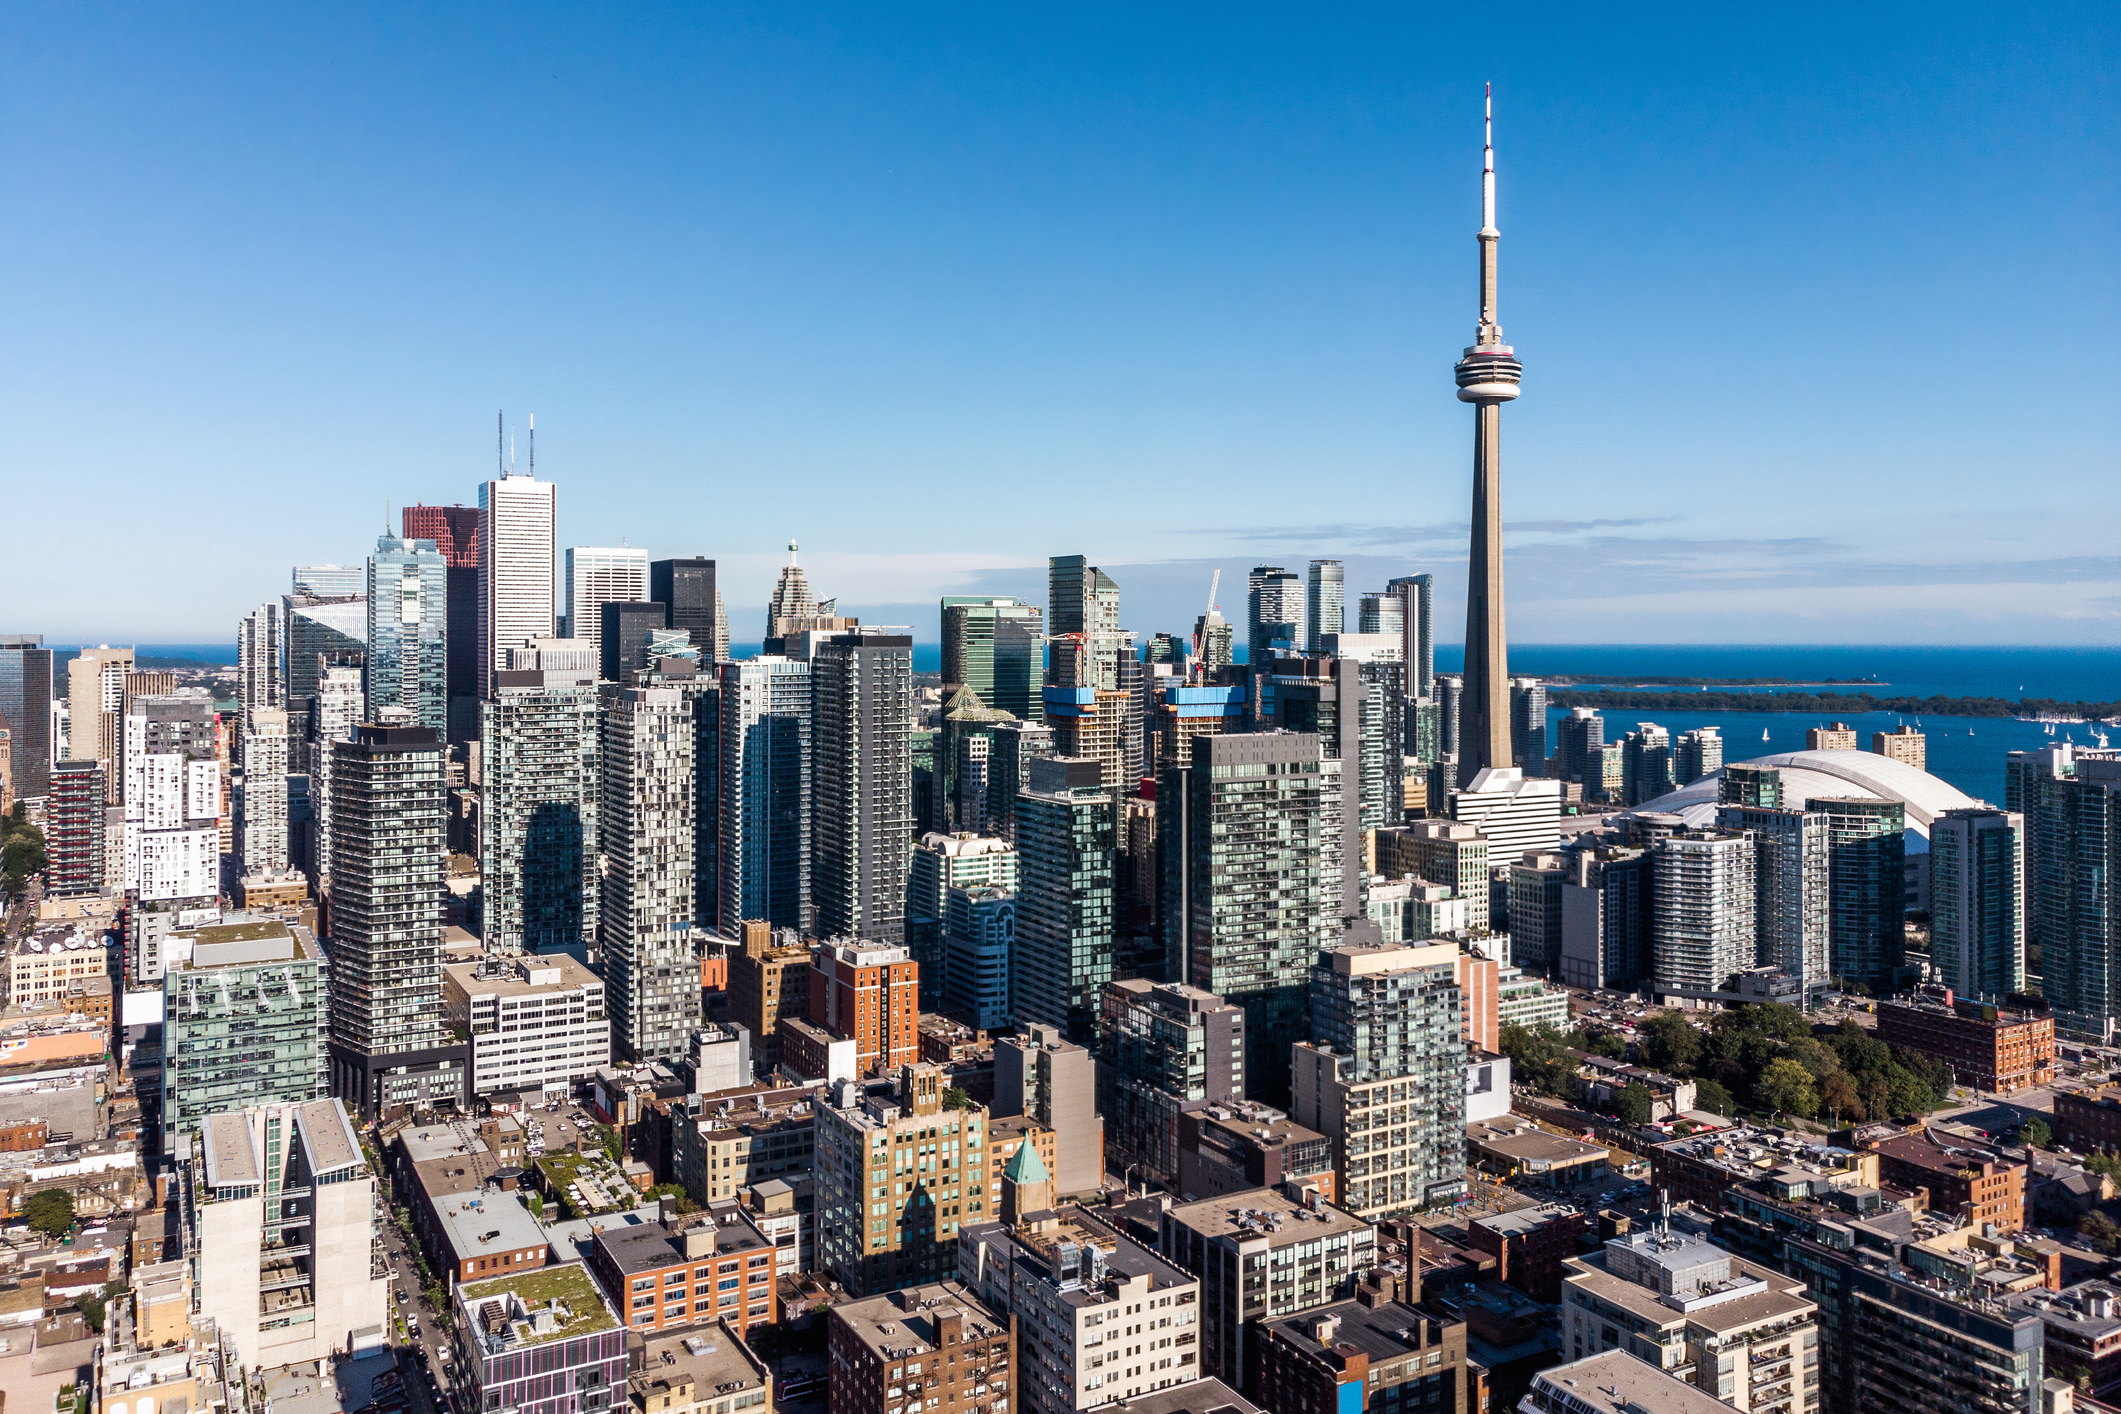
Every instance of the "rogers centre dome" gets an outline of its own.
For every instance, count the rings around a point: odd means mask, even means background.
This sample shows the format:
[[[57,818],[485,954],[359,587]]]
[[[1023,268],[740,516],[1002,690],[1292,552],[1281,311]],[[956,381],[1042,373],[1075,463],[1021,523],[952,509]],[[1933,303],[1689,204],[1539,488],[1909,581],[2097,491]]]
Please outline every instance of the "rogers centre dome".
[[[1814,798],[1870,798],[1896,801],[1904,805],[1907,828],[1927,840],[1932,820],[1947,810],[1983,804],[1938,777],[1903,762],[1861,750],[1836,749],[1777,753],[1728,764],[1778,768],[1785,807],[1801,806]],[[1673,792],[1642,804],[1629,813],[1661,812],[1681,815],[1690,829],[1714,825],[1724,773],[1720,770]]]

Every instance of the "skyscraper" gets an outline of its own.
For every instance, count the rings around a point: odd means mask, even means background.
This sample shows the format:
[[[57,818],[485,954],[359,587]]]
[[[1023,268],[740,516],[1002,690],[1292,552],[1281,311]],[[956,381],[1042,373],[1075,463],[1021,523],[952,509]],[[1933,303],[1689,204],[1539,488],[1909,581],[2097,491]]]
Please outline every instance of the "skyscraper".
[[[1830,984],[1829,907],[1830,826],[1824,811],[1781,807],[1780,773],[1771,768],[1740,768],[1742,775],[1725,775],[1717,823],[1724,830],[1749,833],[1755,844],[1756,942],[1758,962],[1781,968],[1788,976],[1802,980],[1807,997]],[[1749,804],[1748,798],[1770,803]]]
[[[2012,794],[2024,802],[2023,812],[2037,834],[2030,855],[2036,868],[2032,894],[2039,904],[2034,936],[2040,942],[2044,993],[2056,1011],[2057,1031],[2106,1042],[2121,1015],[2121,908],[2114,905],[2110,881],[2121,877],[2121,762],[2053,748],[2035,753],[2013,753]]]
[[[46,875],[48,890],[54,896],[93,894],[103,887],[105,881],[107,769],[104,761],[69,759],[52,766],[44,826],[48,860]]]
[[[1556,725],[1558,739],[1554,759],[1553,774],[1557,779],[1583,783],[1587,797],[1596,798],[1589,788],[1598,783],[1593,765],[1604,745],[1604,722],[1597,710],[1589,707],[1570,708]]]
[[[671,687],[606,688],[600,720],[602,759],[599,842],[604,865],[598,919],[615,1045],[636,1061],[679,1057],[700,1020],[700,980],[693,939],[695,822],[693,705],[687,695]]]
[[[1248,580],[1248,663],[1257,669],[1278,643],[1290,651],[1300,647],[1304,620],[1304,584],[1299,576],[1279,566],[1261,565],[1251,569]]]
[[[433,542],[382,535],[367,562],[367,645],[366,668],[367,716],[374,721],[384,707],[401,707],[413,713],[412,721],[446,737],[448,716],[446,564]]]
[[[1018,855],[1009,841],[968,832],[954,833],[928,832],[911,850],[906,906],[906,946],[920,970],[923,1010],[939,1010],[944,1004],[948,964],[944,945],[949,915],[949,896],[952,889],[997,891],[1013,899],[1018,889]],[[1001,989],[1006,1011],[1009,986],[1005,975]],[[1014,909],[1009,909],[1010,937],[1013,943]]]
[[[1467,785],[1480,770],[1512,763],[1503,578],[1501,487],[1501,404],[1517,397],[1523,368],[1497,322],[1497,230],[1490,98],[1482,184],[1482,226],[1478,234],[1480,249],[1480,314],[1475,343],[1454,368],[1459,400],[1475,405],[1476,423],[1462,723],[1459,731],[1458,782]]]
[[[104,646],[83,649],[68,665],[70,735],[67,759],[105,761],[114,779],[122,779],[123,715],[126,680],[134,667],[134,649]],[[279,630],[277,605],[264,605],[247,617],[239,628],[238,712],[278,706],[277,657]]]
[[[941,601],[942,669],[946,698],[956,686],[970,687],[987,707],[1008,712],[1018,719],[1035,720],[1042,714],[1041,685],[1043,666],[1043,615],[1039,607],[1011,598],[945,596]]]
[[[779,638],[798,629],[802,621],[818,616],[818,605],[806,576],[797,561],[798,544],[792,540],[788,545],[789,561],[782,571],[768,606],[766,632],[767,639]]]
[[[479,851],[484,941],[488,952],[546,952],[562,950],[597,938],[599,817],[601,768],[596,677],[588,672],[507,670],[495,675],[494,695],[482,703]]]
[[[289,810],[288,779],[290,745],[286,712],[276,708],[266,708],[250,711],[244,727],[242,784],[238,804],[238,854],[243,875],[248,878],[281,873],[289,868]]]
[[[475,737],[479,726],[477,703],[480,686],[480,556],[478,535],[481,513],[477,507],[416,505],[403,508],[401,527],[405,540],[433,540],[445,563],[448,722],[448,744],[456,746]]]
[[[1879,994],[1898,989],[1897,974],[1906,957],[1903,917],[1905,830],[1905,808],[1900,802],[1866,798],[1811,797],[1806,809],[1826,812],[1828,820],[1829,963],[1836,977],[1860,981]]]
[[[749,660],[718,664],[720,673],[720,930],[732,938],[744,920],[765,920],[778,927],[807,928],[812,922],[810,882],[811,664],[765,654]]]
[[[134,697],[125,720],[125,887],[136,891],[143,902],[214,898],[219,892],[220,764],[216,748],[217,719],[211,698],[200,693]]]
[[[1078,1040],[1094,1037],[1100,988],[1113,977],[1117,838],[1117,812],[1097,761],[1057,756],[1032,762],[1016,807],[1018,870],[1014,1010],[1017,1021],[1050,1024]]]
[[[1049,602],[1046,631],[1049,636],[1081,635],[1092,678],[1072,685],[1110,690],[1120,688],[1118,665],[1120,626],[1119,587],[1103,570],[1088,564],[1084,555],[1049,556]]]
[[[355,667],[358,672],[365,664],[367,648],[367,602],[364,592],[351,595],[326,597],[290,594],[281,599],[284,666],[281,699],[289,718],[289,731],[298,748],[290,763],[301,773],[314,773],[318,765],[307,753],[321,672],[326,664]],[[452,639],[445,648],[452,659],[457,647]]]
[[[600,625],[598,635],[600,674],[607,683],[631,685],[634,674],[648,667],[647,651],[653,634],[666,627],[667,606],[657,602],[629,601],[609,601],[599,605]]]
[[[445,1027],[440,968],[446,852],[444,744],[433,727],[362,724],[349,739],[332,742],[331,985],[331,1055],[333,1092],[367,1118],[393,1108],[465,1103],[469,1047],[451,1041]]]
[[[1544,776],[1548,774],[1548,710],[1546,687],[1540,679],[1528,677],[1510,679],[1510,726],[1513,762],[1529,776]]]
[[[1650,849],[1654,904],[1651,929],[1653,980],[1657,996],[1701,997],[1725,989],[1732,975],[1755,966],[1757,950],[1757,910],[1754,842],[1742,835],[1711,830],[1677,832],[1656,840]]]
[[[1346,632],[1344,566],[1340,560],[1314,559],[1308,565],[1304,647],[1313,652],[1321,651],[1322,636]]]
[[[1702,727],[1683,732],[1675,743],[1673,761],[1675,783],[1683,786],[1713,774],[1723,768],[1724,750],[1719,727]]]
[[[362,715],[362,670],[355,666],[326,665],[319,674],[310,717],[307,756],[312,765],[311,797],[315,812],[315,843],[312,864],[319,897],[324,897],[332,863],[333,803],[332,776],[334,764],[333,742],[350,739]]]
[[[362,594],[365,577],[363,566],[315,565],[299,565],[292,568],[290,589],[293,594],[329,597]],[[415,533],[408,529],[407,536],[412,539]]]
[[[479,503],[479,696],[490,695],[494,674],[509,667],[507,651],[530,641],[555,636],[556,485],[536,479],[534,473],[518,475],[509,467],[496,479],[481,484]]]
[[[1958,995],[1973,998],[1996,998],[2025,989],[2025,829],[2023,816],[1986,807],[1947,810],[1931,822],[1931,956],[1943,982]]]
[[[563,636],[590,641],[601,647],[603,619],[600,607],[606,603],[649,601],[652,597],[649,591],[650,570],[647,550],[627,547],[569,547],[565,553],[566,608]]]
[[[912,798],[910,724],[914,710],[911,629],[875,628],[835,636],[815,646],[812,662],[812,886],[818,932],[827,937],[852,937],[887,946],[901,945],[905,934],[906,884],[912,846]]]
[[[1388,580],[1387,593],[1399,598],[1401,630],[1405,638],[1405,660],[1408,665],[1408,696],[1418,699],[1432,699],[1435,695],[1433,600],[1433,574],[1423,573]]]
[[[1195,987],[1129,978],[1108,983],[1102,992],[1097,1107],[1105,1119],[1109,1164],[1139,1164],[1165,1184],[1176,1184],[1179,1167],[1179,1115],[1210,1103],[1242,1101],[1246,1095],[1243,1009]]]
[[[51,653],[38,634],[0,634],[0,724],[8,729],[12,790],[16,798],[41,798],[47,794],[52,758],[51,742],[53,677]]]
[[[666,605],[666,627],[685,630],[699,654],[702,671],[711,672],[712,665],[730,658],[730,635],[726,610],[717,582],[716,562],[705,557],[661,559],[650,563],[647,592],[633,597]]]

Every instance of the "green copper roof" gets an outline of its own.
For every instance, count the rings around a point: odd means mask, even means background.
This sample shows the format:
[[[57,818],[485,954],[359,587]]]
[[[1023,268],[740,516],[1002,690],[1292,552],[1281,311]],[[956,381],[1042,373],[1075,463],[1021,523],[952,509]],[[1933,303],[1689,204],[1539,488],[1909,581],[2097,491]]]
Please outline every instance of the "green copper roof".
[[[1050,1182],[1050,1174],[1029,1139],[1021,1144],[1004,1169],[1004,1178],[1019,1185]]]

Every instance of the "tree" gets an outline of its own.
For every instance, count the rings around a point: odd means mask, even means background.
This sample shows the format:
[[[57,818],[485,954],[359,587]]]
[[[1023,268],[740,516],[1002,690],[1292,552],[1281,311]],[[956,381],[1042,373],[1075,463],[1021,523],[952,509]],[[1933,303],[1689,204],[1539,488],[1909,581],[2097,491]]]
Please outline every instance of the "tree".
[[[25,1220],[32,1229],[44,1235],[56,1238],[64,1235],[74,1224],[74,1201],[71,1193],[63,1189],[52,1188],[36,1191],[25,1202],[23,1211]]]
[[[2110,1255],[2121,1249],[2121,1227],[2103,1213],[2095,1209],[2079,1220],[2077,1230],[2095,1250],[2103,1254]]]
[[[960,1087],[953,1086],[945,1089],[942,1096],[942,1108],[949,1110],[963,1110],[971,1107],[972,1101],[968,1091]]]
[[[1616,1113],[1623,1123],[1636,1128],[1651,1122],[1653,1111],[1652,1095],[1646,1085],[1640,1081],[1633,1081],[1620,1091],[1616,1099]]]
[[[21,893],[29,877],[47,868],[46,844],[43,832],[33,824],[21,823],[10,825],[0,846],[0,884],[9,893]]]
[[[1696,1108],[1725,1117],[1732,1115],[1736,1108],[1731,1095],[1724,1085],[1713,1079],[1701,1079],[1696,1082]]]
[[[1584,1027],[1571,1033],[1570,1042],[1578,1048],[1592,1054],[1616,1060],[1625,1058],[1625,1042],[1617,1032],[1606,1028]]]
[[[2046,1122],[2036,1117],[2028,1117],[2020,1126],[2020,1141],[2028,1146],[2040,1148],[2048,1147],[2052,1141],[2052,1129]]]
[[[1812,1076],[1800,1063],[1787,1059],[1776,1059],[1765,1068],[1756,1087],[1759,1097],[1779,1112],[1807,1118],[1817,1113],[1818,1097]]]
[[[1688,1074],[1702,1057],[1703,1037],[1678,1011],[1665,1011],[1649,1018],[1639,1028],[1642,1056],[1645,1063],[1659,1070],[1677,1075]]]
[[[1820,1082],[1820,1108],[1838,1117],[1857,1119],[1866,1117],[1867,1109],[1866,1103],[1851,1078],[1838,1070],[1825,1076]]]

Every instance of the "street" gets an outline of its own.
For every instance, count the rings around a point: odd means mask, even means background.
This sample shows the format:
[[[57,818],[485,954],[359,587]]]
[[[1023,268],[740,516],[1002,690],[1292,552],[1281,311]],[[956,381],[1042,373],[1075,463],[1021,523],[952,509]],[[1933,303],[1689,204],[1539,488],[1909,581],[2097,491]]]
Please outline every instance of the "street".
[[[391,1276],[390,1303],[393,1343],[398,1347],[408,1390],[412,1392],[413,1414],[446,1414],[448,1404],[443,1362],[451,1353],[447,1336],[449,1313],[428,1310],[423,1297],[418,1265],[411,1254],[410,1241],[392,1220],[386,1220],[383,1226],[384,1247]],[[414,1322],[418,1328],[417,1338],[406,1339]],[[441,1387],[439,1394],[429,1382],[430,1374]],[[409,1299],[400,1303],[400,1292]]]

